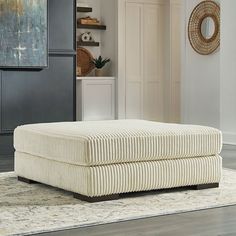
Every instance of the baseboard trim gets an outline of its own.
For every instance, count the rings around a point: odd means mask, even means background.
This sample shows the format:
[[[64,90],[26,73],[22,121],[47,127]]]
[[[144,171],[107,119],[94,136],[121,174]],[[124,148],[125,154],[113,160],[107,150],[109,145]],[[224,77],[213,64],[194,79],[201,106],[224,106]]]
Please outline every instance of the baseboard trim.
[[[223,146],[224,145],[236,146],[236,143],[227,142],[223,142]]]
[[[236,145],[236,133],[223,132],[223,143],[227,145]]]

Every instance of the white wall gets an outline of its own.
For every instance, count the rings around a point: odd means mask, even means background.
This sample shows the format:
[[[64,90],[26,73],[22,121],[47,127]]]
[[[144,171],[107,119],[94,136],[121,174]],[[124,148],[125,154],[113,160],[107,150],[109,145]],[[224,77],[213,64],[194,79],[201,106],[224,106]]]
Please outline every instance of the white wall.
[[[236,1],[234,0],[221,1],[221,17],[222,21],[221,26],[221,87],[221,128],[223,132],[224,136],[224,142],[231,144],[236,144],[236,46],[235,42],[236,32],[236,26],[234,22],[236,21],[236,16],[235,12],[236,6]]]
[[[219,128],[220,126],[220,54],[219,50],[212,55],[204,56],[196,53],[192,48],[189,42],[187,33],[188,21],[191,13],[194,8],[201,0],[183,0],[184,4],[183,21],[185,38],[181,41],[183,41],[182,50],[182,97],[182,123],[187,123],[205,125],[211,126]],[[236,1],[234,0],[229,1],[231,2]]]

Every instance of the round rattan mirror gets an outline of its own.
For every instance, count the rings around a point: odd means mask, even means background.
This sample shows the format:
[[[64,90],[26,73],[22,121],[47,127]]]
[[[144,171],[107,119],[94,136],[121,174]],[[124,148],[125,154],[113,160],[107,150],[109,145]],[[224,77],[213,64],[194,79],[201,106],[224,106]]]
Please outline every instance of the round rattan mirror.
[[[188,28],[188,35],[190,43],[194,50],[198,53],[204,55],[208,55],[212,53],[219,47],[220,43],[220,8],[218,4],[213,1],[207,0],[200,3],[196,6],[191,14],[189,21]]]

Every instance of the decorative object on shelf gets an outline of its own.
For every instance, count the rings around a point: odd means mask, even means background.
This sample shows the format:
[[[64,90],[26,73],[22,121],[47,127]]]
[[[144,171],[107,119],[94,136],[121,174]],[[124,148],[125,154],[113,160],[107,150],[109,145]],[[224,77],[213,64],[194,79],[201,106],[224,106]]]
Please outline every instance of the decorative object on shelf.
[[[81,76],[82,72],[81,71],[81,67],[77,67],[77,73],[76,71],[77,76]]]
[[[89,15],[88,17],[80,18],[78,20],[79,24],[85,25],[89,24],[87,25],[100,25],[100,21],[96,18],[91,18]]]
[[[82,34],[79,37],[77,44],[78,47],[83,46],[90,46],[97,47],[99,46],[99,42],[95,42],[95,40],[91,32],[86,32]]]
[[[91,32],[86,32],[80,35],[80,39],[78,39],[82,42],[94,42],[95,41],[93,36]]]
[[[93,59],[93,57],[91,53],[86,49],[81,47],[77,48],[77,72],[81,72],[77,75],[80,76],[85,76],[89,74],[94,68],[94,64],[92,63]]]
[[[220,44],[220,7],[215,1],[206,0],[198,4],[194,9],[190,17],[188,27],[188,35],[190,43],[193,49],[198,53],[204,55],[208,55],[216,51]]]
[[[110,62],[110,59],[109,58],[103,59],[100,55],[98,58],[92,59],[92,63],[93,63],[96,69],[95,70],[95,76],[103,76],[103,69],[106,64]]]
[[[48,66],[48,13],[47,0],[9,0],[11,1],[1,0],[0,3],[0,34],[1,40],[0,63],[0,68],[43,68]]]

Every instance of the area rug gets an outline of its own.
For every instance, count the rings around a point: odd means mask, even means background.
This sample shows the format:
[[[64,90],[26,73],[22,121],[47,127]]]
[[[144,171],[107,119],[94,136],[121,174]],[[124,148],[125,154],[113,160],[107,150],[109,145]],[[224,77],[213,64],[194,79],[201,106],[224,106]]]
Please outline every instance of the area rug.
[[[90,226],[123,221],[164,215],[227,206],[236,204],[236,171],[227,169],[224,169],[223,176],[219,189],[210,189],[198,191],[187,189],[180,189],[160,191],[155,191],[147,193],[129,194],[118,200],[98,203],[86,203],[73,198],[70,193],[40,184],[30,185],[24,183],[18,182],[14,173],[6,173],[0,174],[0,236],[11,235],[27,235]]]

